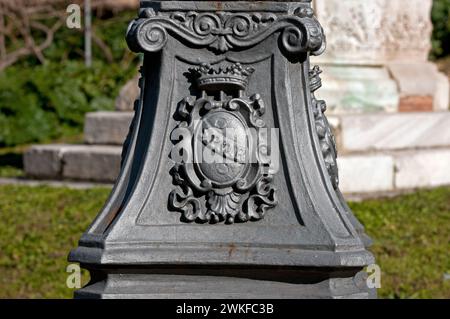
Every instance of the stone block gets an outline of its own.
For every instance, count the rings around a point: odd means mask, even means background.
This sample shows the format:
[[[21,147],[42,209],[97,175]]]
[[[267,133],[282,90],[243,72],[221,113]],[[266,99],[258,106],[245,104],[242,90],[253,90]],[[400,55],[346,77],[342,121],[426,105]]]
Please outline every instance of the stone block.
[[[397,63],[390,63],[388,66],[392,76],[398,84],[401,97],[404,98],[412,97],[412,100],[403,100],[401,106],[410,110],[415,107],[417,111],[424,110],[422,106],[426,105],[426,110],[448,110],[449,104],[449,80],[445,75],[439,72],[437,66],[431,62],[415,63]],[[407,106],[407,101],[412,104]]]
[[[62,166],[61,162],[63,149],[67,146],[63,145],[37,145],[31,147],[25,152],[23,157],[24,167],[25,172],[27,176],[35,178],[50,179],[57,179],[61,178]]]
[[[139,97],[139,85],[138,87],[139,80],[139,76],[135,76],[135,77],[127,82],[121,90],[115,102],[115,109],[118,111],[133,111],[134,105],[135,100]]]
[[[326,66],[326,65],[321,66],[323,70],[322,79],[323,87],[316,92],[317,98],[326,100],[330,114],[354,113],[358,113],[370,111],[381,111],[392,112],[397,111],[399,102],[399,96],[396,83],[391,78],[386,68],[380,67]]]
[[[340,179],[340,190],[344,193],[355,193],[378,192],[390,191],[394,189],[394,161],[391,156],[383,155],[367,155],[363,156],[345,156],[338,158],[338,163]]]
[[[94,113],[88,113],[86,116],[84,131],[84,136],[86,144],[101,144],[122,145],[126,138],[134,113],[132,112],[96,112]]]
[[[418,113],[384,114],[347,115],[340,118],[340,128],[341,136],[339,140],[342,147],[341,152],[358,152],[383,151],[424,148],[439,147],[450,147],[450,112],[436,112],[432,113]]]
[[[65,150],[63,157],[63,177],[67,179],[101,182],[114,182],[118,176],[120,168],[122,148],[113,146],[94,146],[78,145]]]
[[[433,97],[431,96],[405,96],[407,97],[402,97],[400,100],[399,108],[399,112],[429,112],[433,111]]]
[[[397,189],[409,189],[425,187],[433,187],[445,185],[450,185],[450,149],[437,149],[435,150],[427,150],[404,152],[399,153],[395,155],[395,165],[396,169],[395,184]]]
[[[425,63],[390,63],[388,66],[390,72],[393,78],[395,79],[399,86],[400,92],[403,96],[433,96],[436,89],[436,85],[434,80],[438,72],[436,65],[427,62]]]
[[[314,4],[317,15],[328,37],[327,51],[319,58],[321,62],[326,63],[356,65],[382,65],[389,61],[397,60],[404,61],[427,61],[431,45],[432,25],[430,15],[433,0],[382,0],[372,1],[350,0],[315,0]]]
[[[449,79],[446,74],[438,72],[436,76],[436,92],[434,98],[434,110],[437,111],[446,111],[450,110],[450,84]]]

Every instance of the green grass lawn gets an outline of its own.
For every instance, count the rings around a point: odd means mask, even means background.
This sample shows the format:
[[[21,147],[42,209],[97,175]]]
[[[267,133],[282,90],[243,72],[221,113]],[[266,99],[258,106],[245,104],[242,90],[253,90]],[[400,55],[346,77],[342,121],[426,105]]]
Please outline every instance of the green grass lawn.
[[[77,240],[104,203],[109,193],[108,189],[73,190],[62,188],[14,186],[0,186],[0,298],[70,298],[74,292],[66,287],[67,265],[66,257],[70,249],[76,246]],[[450,298],[450,280],[444,280],[444,273],[450,273],[449,239],[450,231],[450,188],[442,188],[434,190],[425,191],[390,199],[374,200],[350,204],[358,218],[365,224],[368,234],[373,238],[375,243],[372,249],[382,270],[382,287],[379,291],[380,297],[391,298]],[[88,278],[88,274],[84,273],[84,283]]]

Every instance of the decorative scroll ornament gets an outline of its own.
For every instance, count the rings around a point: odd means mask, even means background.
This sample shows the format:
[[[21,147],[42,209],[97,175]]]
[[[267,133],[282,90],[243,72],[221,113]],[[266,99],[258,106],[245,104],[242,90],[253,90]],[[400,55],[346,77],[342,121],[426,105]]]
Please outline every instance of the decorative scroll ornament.
[[[130,24],[127,34],[127,40],[131,49],[137,52],[156,52],[161,50],[165,45],[168,39],[169,33],[173,36],[192,45],[199,47],[204,47],[219,53],[227,52],[227,50],[251,47],[263,41],[276,32],[281,31],[280,39],[281,47],[286,54],[293,55],[308,52],[314,55],[320,55],[325,49],[325,39],[322,27],[314,17],[312,8],[300,7],[291,15],[277,15],[273,13],[246,12],[242,13],[216,12],[177,12],[168,14],[159,12],[155,13],[153,9],[142,10],[141,17]]]
[[[338,189],[339,183],[339,178],[337,162],[337,150],[335,138],[330,125],[325,114],[327,107],[325,100],[317,100],[314,94],[322,85],[320,77],[321,72],[319,66],[315,66],[309,73],[310,81],[310,85],[312,96],[312,103],[315,120],[317,134],[318,134],[321,150],[330,179],[334,189]]]
[[[263,118],[265,107],[260,95],[256,94],[250,97],[244,96],[249,76],[255,71],[251,68],[245,68],[239,64],[215,70],[204,63],[200,68],[193,70],[197,86],[201,93],[198,99],[187,97],[179,105],[177,114],[182,120],[171,136],[174,146],[171,158],[176,163],[171,172],[177,189],[173,190],[169,197],[169,206],[174,210],[181,211],[186,222],[215,223],[222,222],[231,223],[262,219],[267,210],[277,205],[275,190],[271,185],[272,179],[269,156],[270,150],[267,139],[267,130]]]

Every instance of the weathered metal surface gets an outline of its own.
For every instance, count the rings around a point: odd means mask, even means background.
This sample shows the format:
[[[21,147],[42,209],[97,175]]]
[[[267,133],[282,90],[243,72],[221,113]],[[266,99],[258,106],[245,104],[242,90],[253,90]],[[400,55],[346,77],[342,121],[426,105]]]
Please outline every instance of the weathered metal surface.
[[[363,267],[373,262],[373,257],[365,248],[369,241],[339,192],[335,140],[325,116],[326,103],[315,98],[313,93],[321,87],[320,70],[309,65],[309,55],[324,52],[325,38],[320,24],[314,17],[309,1],[277,2],[142,1],[139,18],[130,24],[127,40],[131,49],[145,54],[140,83],[141,95],[135,106],[135,116],[124,148],[121,174],[105,207],[81,239],[78,248],[72,251],[69,259],[80,263],[94,274],[92,282],[76,294],[80,297],[205,297],[209,294],[187,293],[207,284],[213,297],[369,297],[369,291],[358,277]],[[226,277],[227,290],[221,291],[216,276]]]

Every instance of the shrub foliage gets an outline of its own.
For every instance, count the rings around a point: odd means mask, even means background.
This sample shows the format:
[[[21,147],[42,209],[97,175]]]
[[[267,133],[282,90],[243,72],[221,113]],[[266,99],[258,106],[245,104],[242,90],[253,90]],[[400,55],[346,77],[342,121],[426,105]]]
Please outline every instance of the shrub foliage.
[[[442,57],[446,56],[450,54],[450,0],[434,0],[433,3],[432,15],[432,19],[434,27],[433,36],[432,43],[433,41],[433,47],[432,56],[436,58]]]
[[[67,135],[81,133],[85,113],[91,111],[113,109],[115,99],[121,86],[136,73],[136,66],[139,59],[126,48],[124,37],[128,23],[134,16],[135,12],[128,12],[106,19],[94,18],[95,41],[93,43],[94,62],[92,68],[86,68],[83,59],[83,34],[82,30],[62,28],[56,33],[52,45],[43,52],[46,62],[42,64],[39,60],[32,56],[9,67],[0,73],[0,146],[10,146],[34,142],[41,142]]]

